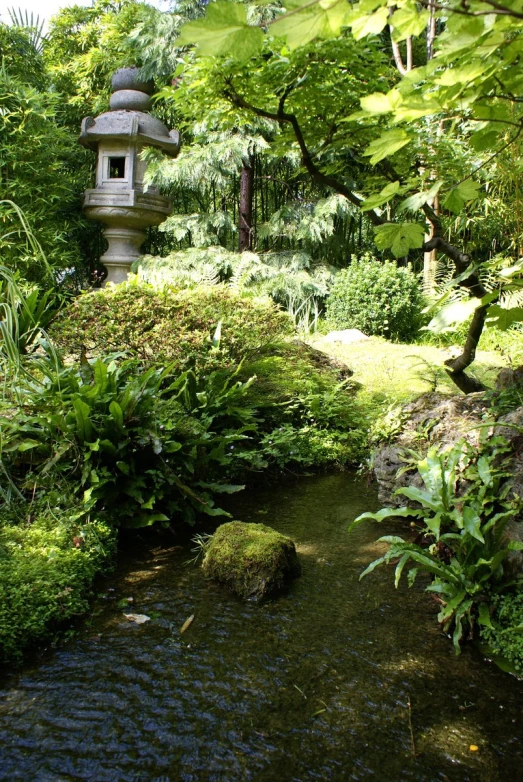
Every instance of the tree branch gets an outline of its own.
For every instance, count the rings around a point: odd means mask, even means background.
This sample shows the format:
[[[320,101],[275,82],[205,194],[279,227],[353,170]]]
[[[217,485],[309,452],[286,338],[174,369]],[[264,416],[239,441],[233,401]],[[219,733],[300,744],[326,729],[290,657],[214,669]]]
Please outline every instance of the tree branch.
[[[346,185],[334,176],[323,173],[317,166],[307,145],[300,125],[296,115],[285,111],[285,102],[290,90],[284,92],[280,98],[277,112],[270,112],[255,106],[244,99],[236,90],[230,78],[226,83],[225,95],[236,107],[246,109],[261,117],[267,118],[282,124],[290,124],[292,128],[300,150],[303,165],[314,181],[321,185],[326,186],[345,196],[350,203],[360,208],[364,200],[358,196]],[[371,210],[367,213],[373,225],[381,225],[386,222],[375,210]]]
[[[436,10],[442,10],[447,13],[453,13],[470,17],[476,17],[492,15],[499,15],[510,16],[519,19],[523,19],[523,14],[512,9],[503,6],[490,0],[483,0],[484,3],[489,5],[496,10],[482,11],[470,11],[447,6],[442,4],[431,2],[431,0],[420,0],[420,4],[424,7],[429,8],[431,7]]]

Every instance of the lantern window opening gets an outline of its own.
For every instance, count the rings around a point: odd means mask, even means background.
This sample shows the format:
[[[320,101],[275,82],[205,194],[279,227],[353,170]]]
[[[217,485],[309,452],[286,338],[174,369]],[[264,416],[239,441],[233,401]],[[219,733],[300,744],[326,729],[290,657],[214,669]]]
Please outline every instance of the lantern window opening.
[[[125,179],[126,157],[117,156],[119,157],[109,157],[108,164],[108,179]]]

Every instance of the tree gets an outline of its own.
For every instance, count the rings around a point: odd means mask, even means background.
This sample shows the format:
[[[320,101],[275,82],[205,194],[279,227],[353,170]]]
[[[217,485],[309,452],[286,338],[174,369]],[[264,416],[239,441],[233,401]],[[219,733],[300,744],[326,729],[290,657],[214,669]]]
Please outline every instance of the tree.
[[[497,166],[518,141],[523,128],[521,77],[513,66],[521,61],[523,17],[516,0],[471,0],[466,4],[453,0],[445,3],[401,1],[389,9],[384,0],[364,0],[352,6],[343,0],[314,3],[296,0],[285,6],[284,13],[260,26],[249,23],[246,7],[222,0],[209,5],[206,18],[186,24],[177,43],[195,43],[201,55],[228,56],[219,66],[229,71],[223,93],[234,106],[256,115],[268,118],[291,130],[300,151],[303,166],[315,180],[333,188],[366,214],[374,226],[377,247],[399,257],[416,250],[427,252],[437,249],[453,263],[455,284],[468,290],[473,299],[473,314],[462,355],[446,363],[450,376],[466,392],[478,387],[463,371],[472,363],[484,324],[499,298],[499,291],[487,291],[480,274],[481,252],[473,263],[458,232],[453,229],[457,218],[472,219],[493,180],[491,169]],[[315,119],[315,110],[301,118],[296,107],[296,96],[312,89],[307,65],[295,81],[276,84],[271,96],[261,83],[256,92],[245,88],[245,63],[263,52],[268,66],[277,70],[280,62],[308,51],[312,41],[325,39],[339,45],[348,39],[372,51],[391,27],[393,45],[425,32],[428,23],[430,48],[437,56],[413,67],[384,89],[377,89],[373,77],[360,98],[360,106],[336,120],[345,128],[358,179],[351,183],[339,177],[339,169],[331,167],[327,152],[333,145],[319,145],[311,124]],[[332,50],[331,71],[338,71],[344,67],[337,51]],[[317,81],[315,94],[333,95],[331,81],[325,86]],[[439,216],[430,204],[438,194],[442,209]],[[432,236],[427,242],[424,238],[426,219],[431,224]],[[510,243],[499,236],[501,249],[510,249]],[[362,166],[367,157],[371,168]],[[459,154],[452,158],[455,144]],[[439,137],[435,128],[444,127]],[[375,77],[371,64],[367,72]],[[438,19],[438,35],[433,20]]]

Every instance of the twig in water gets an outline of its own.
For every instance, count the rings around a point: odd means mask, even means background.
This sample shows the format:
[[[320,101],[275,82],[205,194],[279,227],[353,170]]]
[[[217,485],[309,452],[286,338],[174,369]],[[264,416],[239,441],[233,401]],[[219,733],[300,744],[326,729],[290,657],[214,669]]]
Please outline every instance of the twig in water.
[[[408,695],[407,700],[408,716],[408,720],[411,742],[411,747],[412,755],[415,759],[416,755],[416,750],[413,730],[412,721],[412,708],[411,704],[410,695]]]

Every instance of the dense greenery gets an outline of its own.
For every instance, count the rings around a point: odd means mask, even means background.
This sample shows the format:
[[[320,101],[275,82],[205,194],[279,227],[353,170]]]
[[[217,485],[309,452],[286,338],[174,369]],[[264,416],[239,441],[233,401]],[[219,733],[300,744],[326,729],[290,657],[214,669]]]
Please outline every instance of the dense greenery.
[[[0,181],[7,199],[0,202],[2,270],[0,352],[3,392],[0,554],[5,560],[0,640],[9,656],[81,608],[94,573],[110,559],[117,527],[194,522],[200,512],[219,515],[219,495],[265,470],[299,470],[360,462],[370,440],[393,436],[403,418],[394,404],[369,427],[348,376],[302,343],[292,342],[293,323],[316,329],[325,306],[331,323],[401,340],[413,340],[421,321],[420,271],[434,303],[430,328],[440,339],[458,324],[465,348],[446,362],[452,379],[467,393],[480,385],[465,374],[485,325],[504,329],[522,320],[520,247],[523,239],[518,178],[521,167],[521,15],[514,0],[418,5],[413,0],[312,3],[181,2],[164,14],[138,0],[95,0],[90,8],[66,7],[52,21],[46,36],[20,21],[0,25]],[[81,192],[92,183],[94,157],[76,143],[81,118],[107,110],[111,72],[134,62],[157,81],[156,114],[185,137],[182,153],[174,162],[147,150],[148,175],[173,201],[174,213],[159,230],[151,229],[135,283],[70,297],[99,277],[100,228],[81,217]],[[445,622],[458,640],[480,619],[488,632],[486,605],[493,600],[500,618],[499,640],[517,619],[494,594],[503,589],[501,529],[515,511],[502,489],[501,446],[493,439],[482,453],[429,454],[420,470],[429,483],[414,517],[425,539],[420,545],[395,537],[384,561],[394,557],[435,574]],[[38,571],[38,589],[25,589]]]
[[[380,564],[396,561],[395,584],[397,588],[404,569],[411,562],[413,566],[406,577],[411,587],[419,573],[430,573],[433,578],[426,590],[438,595],[443,605],[438,616],[444,630],[452,633],[455,649],[459,653],[461,640],[472,636],[476,622],[487,627],[492,627],[489,609],[492,596],[513,587],[515,583],[505,577],[504,564],[511,552],[523,549],[523,543],[507,542],[503,534],[507,523],[517,515],[522,506],[519,498],[507,499],[510,492],[507,452],[511,449],[503,438],[488,439],[479,451],[462,439],[444,453],[432,447],[424,459],[413,463],[423,481],[423,489],[415,486],[398,489],[395,494],[404,496],[415,505],[396,509],[386,508],[375,514],[365,513],[353,522],[352,527],[369,518],[379,522],[392,518],[409,518],[413,520],[420,542],[412,542],[397,535],[389,535],[379,539],[388,545],[387,553],[370,564],[361,577],[371,572]]]
[[[148,365],[175,362],[178,368],[220,366],[236,362],[266,345],[292,335],[292,323],[285,314],[277,310],[270,300],[258,301],[243,298],[224,287],[219,286],[186,290],[165,286],[159,289],[146,284],[131,283],[92,292],[79,297],[60,315],[50,331],[52,337],[63,350],[78,357],[83,347],[89,356],[99,355],[108,351],[125,351]],[[212,341],[218,328],[220,335]]]
[[[82,614],[87,610],[89,591],[96,573],[110,565],[116,549],[116,531],[95,515],[85,515],[81,506],[74,497],[65,498],[57,492],[50,492],[42,500],[12,503],[0,512],[0,662],[21,659],[22,653],[29,645],[46,639],[66,621]]]
[[[490,655],[498,655],[509,664],[509,668],[521,676],[523,671],[523,591],[494,595],[493,602],[494,614],[491,626],[482,628],[482,639],[488,646],[486,652]]]
[[[384,336],[394,340],[408,342],[414,339],[422,322],[422,311],[424,303],[420,287],[420,280],[412,271],[410,267],[399,267],[393,262],[380,262],[369,255],[353,260],[349,268],[340,272],[337,276],[328,298],[326,316],[328,323],[337,329],[352,328],[359,329],[368,335]]]

